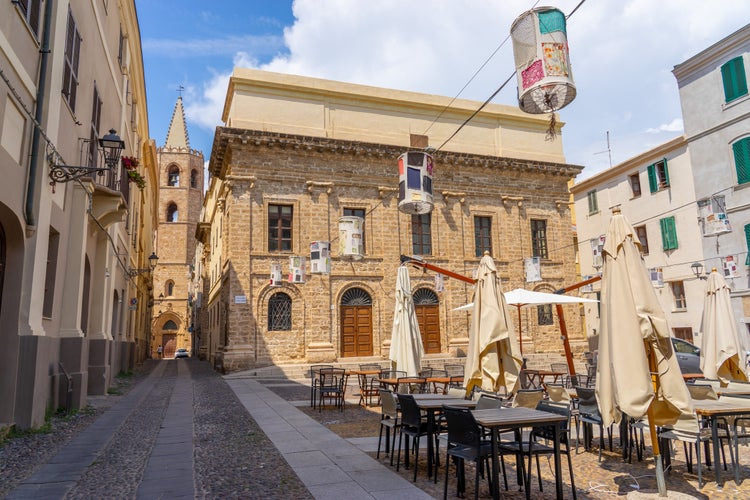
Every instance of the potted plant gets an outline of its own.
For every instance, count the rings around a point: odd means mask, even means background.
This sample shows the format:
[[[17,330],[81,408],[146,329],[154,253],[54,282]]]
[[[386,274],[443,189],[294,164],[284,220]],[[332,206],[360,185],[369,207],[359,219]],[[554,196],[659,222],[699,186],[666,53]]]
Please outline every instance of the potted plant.
[[[145,179],[138,171],[134,170],[127,170],[128,178],[129,182],[135,183],[141,190],[145,188],[146,183]]]
[[[132,156],[122,156],[121,161],[123,166],[127,171],[132,171],[138,168],[139,162],[137,158]]]

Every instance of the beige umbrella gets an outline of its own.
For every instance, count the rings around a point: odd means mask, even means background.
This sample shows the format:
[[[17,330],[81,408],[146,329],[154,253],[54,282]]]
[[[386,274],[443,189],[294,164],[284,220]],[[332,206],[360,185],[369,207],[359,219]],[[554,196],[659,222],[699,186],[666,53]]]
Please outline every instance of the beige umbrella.
[[[747,377],[743,369],[743,351],[734,319],[729,294],[729,289],[723,277],[714,268],[708,278],[701,330],[702,334],[701,351],[701,369],[705,377],[711,379],[720,379],[724,386],[731,380],[747,381]]]
[[[655,429],[655,425],[674,424],[680,416],[692,414],[692,403],[672,347],[668,326],[641,255],[640,244],[631,225],[616,209],[609,224],[603,251],[603,266],[599,352],[597,367],[596,394],[604,426],[619,423],[623,412],[634,418],[648,417],[660,496],[667,495]]]
[[[421,359],[424,353],[419,326],[413,302],[408,267],[401,265],[399,269],[396,284],[396,295],[394,315],[389,358],[392,362],[396,370],[406,371],[407,376],[417,376],[420,369]]]
[[[496,392],[503,386],[507,393],[515,392],[519,385],[519,374],[522,364],[522,360],[515,330],[507,311],[507,306],[497,275],[495,264],[491,256],[485,254],[479,262],[469,334],[469,343],[465,369],[465,384],[468,392],[477,385],[483,389]]]

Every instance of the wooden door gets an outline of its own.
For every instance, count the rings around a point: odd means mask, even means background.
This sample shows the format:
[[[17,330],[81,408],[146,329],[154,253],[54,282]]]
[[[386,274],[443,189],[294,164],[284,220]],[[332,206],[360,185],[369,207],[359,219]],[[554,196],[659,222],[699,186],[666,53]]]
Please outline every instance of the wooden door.
[[[176,334],[162,334],[163,350],[163,358],[166,359],[174,358],[176,347]]]
[[[441,352],[440,332],[439,305],[415,305],[415,310],[421,334],[425,354],[433,354]]]
[[[342,306],[341,311],[341,320],[342,342],[341,353],[342,357],[373,356],[372,327],[372,306]]]

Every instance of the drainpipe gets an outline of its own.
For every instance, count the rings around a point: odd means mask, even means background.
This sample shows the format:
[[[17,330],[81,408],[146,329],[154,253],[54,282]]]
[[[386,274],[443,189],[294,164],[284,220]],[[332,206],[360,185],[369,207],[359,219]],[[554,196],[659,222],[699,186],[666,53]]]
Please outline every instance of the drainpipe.
[[[33,132],[27,189],[25,212],[25,218],[27,226],[27,233],[36,231],[36,220],[34,212],[35,198],[35,187],[38,169],[42,167],[41,163],[44,157],[39,155],[39,146],[41,134],[40,126],[42,121],[46,87],[48,56],[50,52],[49,40],[50,36],[53,1],[46,1],[44,16],[44,22],[39,72],[36,98],[35,123]]]

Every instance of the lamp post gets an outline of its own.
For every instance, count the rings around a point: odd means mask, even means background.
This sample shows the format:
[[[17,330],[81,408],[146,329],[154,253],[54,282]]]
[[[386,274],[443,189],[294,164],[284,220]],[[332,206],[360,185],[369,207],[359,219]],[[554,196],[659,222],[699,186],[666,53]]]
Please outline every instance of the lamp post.
[[[121,153],[125,146],[124,142],[117,134],[115,129],[110,129],[109,133],[98,139],[97,138],[98,147],[97,149],[104,158],[105,167],[89,166],[78,166],[66,165],[57,151],[54,149],[48,153],[48,160],[50,164],[49,176],[51,180],[51,184],[60,183],[65,183],[78,178],[95,173],[102,175],[106,172],[114,169],[120,160]]]
[[[698,262],[695,262],[690,266],[697,279],[703,280],[707,280],[707,276],[703,274],[703,271],[704,267],[702,263]]]

